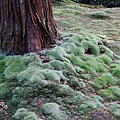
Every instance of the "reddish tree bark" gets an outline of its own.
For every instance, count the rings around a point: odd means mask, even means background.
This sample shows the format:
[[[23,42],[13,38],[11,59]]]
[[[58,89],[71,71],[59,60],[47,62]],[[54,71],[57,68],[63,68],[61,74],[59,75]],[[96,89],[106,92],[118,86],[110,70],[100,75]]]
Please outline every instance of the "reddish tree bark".
[[[54,23],[52,11],[51,0],[0,0],[0,49],[3,53],[10,54],[23,54],[29,52],[36,52],[43,49],[48,47],[52,42],[53,39],[57,37],[57,32],[55,23]]]

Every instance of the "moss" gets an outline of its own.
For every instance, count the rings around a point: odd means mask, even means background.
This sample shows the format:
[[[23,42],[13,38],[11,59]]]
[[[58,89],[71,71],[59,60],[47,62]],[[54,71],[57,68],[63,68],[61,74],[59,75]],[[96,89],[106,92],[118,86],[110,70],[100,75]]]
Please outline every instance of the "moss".
[[[45,63],[40,66],[44,69],[54,69],[54,67],[49,63]]]
[[[103,55],[100,55],[97,59],[105,63],[106,64],[111,64],[113,60],[108,56],[105,54],[101,54]]]
[[[80,105],[80,113],[81,111],[83,115],[84,112],[84,114],[91,110],[93,110],[97,108],[97,105],[95,103],[91,102],[86,102]]]
[[[4,83],[0,84],[0,99],[10,98],[8,97],[11,96],[11,88],[9,84],[7,83]]]
[[[56,47],[51,50],[47,50],[46,53],[49,59],[52,60],[63,60],[61,61],[66,60],[67,60],[68,55],[64,49],[63,47],[59,46]]]
[[[102,96],[109,100],[114,100],[115,98],[113,97],[115,97],[112,92],[111,90],[107,89],[108,90],[101,91],[100,94]]]
[[[99,84],[101,87],[101,88],[105,88],[108,84],[115,85],[117,84],[117,79],[116,79],[109,73],[103,73],[101,77],[100,78],[96,78],[95,81],[95,83]]]
[[[10,57],[6,63],[6,67],[7,66],[4,72],[5,77],[9,79],[15,78],[19,72],[23,71],[26,67],[27,66],[23,66],[21,63],[22,57],[20,56],[13,56],[15,57]]]
[[[109,56],[109,57],[113,59],[114,57],[114,52],[107,47],[103,45],[100,45],[101,54],[102,53],[103,53]]]
[[[85,50],[83,46],[79,44],[79,46],[78,43],[75,44],[73,41],[72,43],[69,43],[69,41],[62,46],[64,47],[66,52],[70,54],[75,54],[76,55],[84,54],[85,53]],[[75,40],[72,40],[75,41]],[[77,45],[76,44],[77,44]],[[78,46],[77,45],[78,45]]]
[[[6,67],[5,64],[6,61],[3,59],[4,60],[0,60],[0,73],[3,73]]]
[[[107,89],[103,91],[101,91],[101,95],[105,97],[107,98],[105,99],[112,100],[117,100],[117,98],[120,98],[120,88],[119,88],[115,86],[112,86]]]
[[[90,80],[92,76],[89,74],[82,74],[80,75],[81,77],[82,78],[86,80]]]
[[[81,42],[81,43],[83,46],[86,52],[89,54],[99,55],[100,54],[100,50],[98,46],[93,43],[94,42],[84,40],[84,41]]]
[[[42,110],[43,114],[48,115],[49,115],[51,119],[58,120],[67,120],[67,116],[64,114],[63,113],[60,109],[60,106],[58,104],[54,103],[47,103],[42,106]]]
[[[64,65],[64,63],[58,60],[52,60],[50,63],[55,69],[60,70],[65,68]]]
[[[110,69],[111,74],[112,74],[117,77],[120,78],[120,66],[117,65],[117,67],[113,68]]]
[[[17,120],[41,120],[43,119],[39,119],[35,113],[34,112],[30,112],[26,109],[25,108],[21,108],[17,110],[17,111],[13,116],[14,119]]]
[[[100,19],[104,19],[109,18],[109,14],[108,16],[106,12],[95,12],[91,14],[92,19],[93,18]]]
[[[6,56],[4,54],[0,54],[0,60],[3,60]]]
[[[47,75],[47,79],[55,82],[60,83],[60,76],[53,70],[49,70],[51,71],[48,71]]]
[[[82,67],[85,65],[85,62],[73,54],[72,55],[71,53],[70,58],[71,63],[72,63],[77,66]]]
[[[38,55],[37,55],[34,53],[27,53],[29,54],[25,54],[22,59],[21,64],[23,64],[25,66],[26,64],[26,66],[33,63],[37,63],[41,64],[41,60]]]
[[[28,67],[27,69],[21,72],[17,75],[17,79],[20,81],[31,80],[29,79],[33,76],[38,76],[40,80],[41,79],[44,80],[45,78],[45,74],[47,74],[45,70],[41,70],[40,68],[32,67]]]
[[[120,116],[120,105],[115,103],[108,103],[107,105],[109,109],[110,113],[112,113],[114,117],[118,120],[119,120]]]
[[[67,85],[60,85],[57,90],[56,93],[57,96],[63,96],[61,97],[66,96],[74,96],[75,92],[74,94],[73,88],[72,90],[71,87]]]
[[[89,72],[94,73],[92,72],[93,70],[95,75],[96,73],[94,72],[104,72],[107,68],[107,66],[103,63],[102,63],[97,60],[96,59],[95,57],[91,57],[91,59],[89,58],[86,62],[86,67],[85,65],[86,69],[90,70],[88,69],[92,68],[94,69]]]
[[[81,35],[77,35],[77,34],[71,37],[71,39],[73,39],[79,42],[83,41],[84,39],[85,38]]]

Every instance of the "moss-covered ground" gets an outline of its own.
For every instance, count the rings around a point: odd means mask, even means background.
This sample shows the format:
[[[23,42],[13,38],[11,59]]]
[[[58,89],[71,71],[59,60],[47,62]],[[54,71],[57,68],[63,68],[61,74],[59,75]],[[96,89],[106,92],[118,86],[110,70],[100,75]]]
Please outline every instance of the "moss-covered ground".
[[[95,9],[81,6],[76,4],[70,3],[58,3],[53,5],[53,9],[58,28],[62,35],[62,41],[57,40],[54,48],[46,50],[41,51],[37,53],[32,53],[26,54],[22,56],[6,56],[0,53],[0,120],[67,120],[120,120],[120,58],[119,49],[115,50],[118,45],[118,43],[116,47],[116,40],[119,44],[120,34],[118,30],[120,23],[117,20],[119,16],[114,14],[120,8],[112,9],[103,8]],[[114,40],[112,35],[109,30],[105,30],[110,24],[114,35],[114,29],[116,35],[118,39]],[[111,21],[117,21],[117,25]],[[114,42],[114,47],[110,42],[110,41]],[[115,14],[120,14],[119,12]]]

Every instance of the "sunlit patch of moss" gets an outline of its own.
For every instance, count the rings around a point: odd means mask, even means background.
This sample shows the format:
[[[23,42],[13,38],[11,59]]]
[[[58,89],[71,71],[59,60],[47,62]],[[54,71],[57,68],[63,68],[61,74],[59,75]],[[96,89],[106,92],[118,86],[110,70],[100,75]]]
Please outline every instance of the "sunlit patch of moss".
[[[46,55],[47,53],[48,58],[51,60],[59,60],[63,61],[64,60],[68,61],[67,57],[68,58],[69,57],[67,53],[66,52],[63,47],[59,46],[56,47],[51,50],[47,50]]]
[[[116,99],[120,98],[120,88],[119,88],[115,86],[113,86],[109,87],[109,88],[105,90],[100,92],[100,94],[106,98],[108,100],[118,100]]]
[[[86,64],[85,63],[84,61],[73,54],[71,54],[70,57],[71,64],[72,63],[77,66],[82,67]]]
[[[88,80],[89,80],[93,77],[89,74],[81,74],[81,76],[80,74],[81,78]]]
[[[111,74],[112,74],[117,77],[120,78],[120,65],[117,64],[117,66],[113,68],[110,69]]]
[[[103,54],[99,56],[98,57],[97,59],[105,63],[106,64],[110,64],[113,60],[108,56],[105,54]]]
[[[95,81],[97,83],[102,87],[100,88],[105,88],[108,84],[115,85],[117,84],[117,79],[116,79],[109,73],[103,73],[101,77],[100,78],[96,78]]]
[[[98,61],[97,60],[97,59],[93,57],[92,56],[90,60],[89,58],[86,62],[86,65],[89,69],[90,67],[93,68],[93,71],[100,72],[104,72],[107,68],[107,66],[105,64]]]

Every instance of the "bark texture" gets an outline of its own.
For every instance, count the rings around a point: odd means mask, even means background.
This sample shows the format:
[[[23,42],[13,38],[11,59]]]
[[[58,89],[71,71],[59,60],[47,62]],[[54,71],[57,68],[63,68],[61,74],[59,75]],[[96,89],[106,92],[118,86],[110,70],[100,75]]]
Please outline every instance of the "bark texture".
[[[51,44],[53,39],[57,37],[57,32],[55,23],[54,23],[52,11],[51,0],[0,0],[0,49],[3,53],[10,54],[23,54],[29,52],[35,52],[43,49],[48,47]]]

